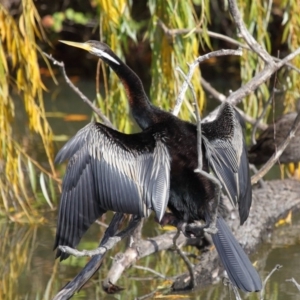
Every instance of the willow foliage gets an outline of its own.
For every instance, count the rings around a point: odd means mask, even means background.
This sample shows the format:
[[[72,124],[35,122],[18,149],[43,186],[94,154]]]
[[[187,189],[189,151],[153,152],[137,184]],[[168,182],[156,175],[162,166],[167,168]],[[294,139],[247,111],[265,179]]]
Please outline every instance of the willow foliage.
[[[283,19],[281,24],[283,31],[281,44],[285,44],[290,52],[295,51],[300,45],[300,40],[299,36],[300,32],[300,20],[299,16],[300,10],[299,3],[296,1],[284,0],[286,1],[253,1],[249,0],[245,1],[239,0],[239,8],[242,13],[243,19],[249,31],[262,46],[270,53],[272,53],[272,46],[271,35],[268,29],[274,16],[274,12],[281,13]],[[269,86],[274,83],[270,80],[260,86],[258,90],[247,97],[244,108],[245,112],[256,117],[262,110],[270,96],[270,92],[274,88],[281,91],[284,96],[284,104],[287,111],[295,111],[295,99],[299,97],[299,88],[300,82],[298,72],[288,70],[285,68],[276,73],[277,81],[274,86]],[[242,84],[248,81],[263,69],[264,64],[258,56],[252,52],[244,50],[243,56],[241,58],[241,74]],[[292,62],[295,67],[300,68],[300,57],[298,55]],[[281,58],[285,56],[287,52],[283,53],[276,53],[275,55]],[[278,28],[279,34],[282,28]],[[266,114],[265,120],[268,116]]]
[[[39,50],[36,44],[36,38],[43,39],[43,33],[40,27],[40,20],[32,0],[22,0],[22,12],[18,19],[14,19],[3,6],[0,6],[0,41],[1,45],[0,51],[0,150],[1,174],[0,179],[0,212],[15,221],[35,222],[40,219],[33,205],[33,199],[37,198],[39,191],[42,191],[48,203],[52,206],[45,178],[52,179],[54,172],[53,160],[52,133],[45,115],[42,93],[45,88],[41,80],[38,61]],[[28,124],[29,130],[39,135],[42,141],[49,164],[49,171],[44,170],[24,149],[14,133],[13,123],[19,113],[15,109],[15,98],[20,96],[28,117]],[[37,178],[40,178],[41,189],[38,189]]]
[[[21,0],[22,12],[18,17],[12,17],[6,9],[0,5],[0,153],[0,215],[7,215],[13,220],[23,220],[32,222],[38,219],[34,200],[41,196],[52,208],[55,195],[55,171],[52,160],[53,155],[52,132],[46,119],[42,94],[44,89],[39,70],[38,58],[43,59],[36,40],[45,41],[40,19],[32,0]],[[130,0],[89,0],[97,12],[99,23],[99,39],[107,43],[121,59],[125,59],[124,52],[128,52],[131,44],[147,41],[151,50],[151,77],[152,81],[149,95],[152,102],[166,110],[171,110],[174,106],[179,90],[184,79],[175,67],[179,67],[186,73],[188,68],[187,64],[193,61],[201,54],[199,49],[214,50],[207,27],[215,21],[211,15],[212,2],[203,0],[147,0],[145,18],[132,18],[133,5],[138,3]],[[271,52],[273,43],[268,29],[275,9],[283,14],[282,26],[283,30],[281,42],[287,44],[287,49],[291,51],[299,47],[300,41],[300,9],[297,1],[290,0],[278,1],[245,1],[239,0],[238,4],[247,27],[261,45]],[[99,90],[98,79],[96,93],[98,105],[120,130],[129,133],[134,125],[128,115],[128,105],[124,89],[116,75],[102,63],[98,73],[104,81],[104,92]],[[15,98],[14,94],[21,98],[28,117],[28,130],[40,138],[48,161],[47,170],[41,167],[40,163],[33,159],[33,155],[26,151],[15,133],[13,124],[16,119]],[[299,77],[297,73],[284,68],[277,74],[285,91],[287,111],[294,107],[294,99],[299,96]],[[240,71],[242,84],[248,81],[264,67],[263,62],[250,51],[244,50],[240,63]],[[266,82],[254,93],[248,96],[245,107],[246,112],[253,116],[257,116],[270,94],[270,82]],[[192,82],[201,109],[205,104],[205,99],[200,82],[201,76],[200,69],[196,69]],[[188,92],[180,114],[181,118],[190,119],[193,110],[191,93]],[[160,20],[170,29],[188,29],[188,33],[170,35],[166,35],[160,26]],[[229,18],[226,2],[217,15]],[[296,57],[292,63],[299,68],[300,58]],[[201,28],[201,34],[196,32]]]

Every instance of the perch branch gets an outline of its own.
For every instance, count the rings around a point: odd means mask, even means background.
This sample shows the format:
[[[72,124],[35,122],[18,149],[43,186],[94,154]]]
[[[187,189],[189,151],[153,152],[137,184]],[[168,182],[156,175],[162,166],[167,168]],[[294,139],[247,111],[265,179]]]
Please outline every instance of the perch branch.
[[[140,240],[139,245],[135,245],[134,247],[125,249],[125,252],[120,254],[115,257],[113,264],[106,278],[103,282],[103,286],[104,290],[107,290],[111,284],[115,284],[122,275],[123,271],[140,259],[144,257],[160,251],[170,249],[173,245],[173,241],[175,233],[174,231],[172,232],[168,232],[164,234],[145,240]],[[199,245],[203,239],[199,238],[187,238],[181,233],[176,241],[183,246],[188,245]]]

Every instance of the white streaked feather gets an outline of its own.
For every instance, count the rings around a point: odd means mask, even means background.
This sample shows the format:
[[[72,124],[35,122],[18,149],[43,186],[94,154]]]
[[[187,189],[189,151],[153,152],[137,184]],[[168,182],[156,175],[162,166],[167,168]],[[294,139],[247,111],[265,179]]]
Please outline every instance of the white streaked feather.
[[[79,144],[85,144],[80,140],[83,139],[89,144],[88,151],[90,156],[99,161],[104,161],[112,167],[118,170],[121,174],[125,175],[128,180],[135,184],[139,195],[139,199],[141,207],[141,212],[143,216],[148,216],[150,208],[154,210],[158,219],[161,220],[164,214],[169,198],[170,174],[170,159],[167,147],[165,145],[161,140],[160,137],[155,137],[156,143],[153,153],[149,152],[144,152],[140,154],[133,152],[126,151],[113,140],[104,135],[100,130],[95,130],[96,128],[94,124],[86,126],[85,130],[78,132],[79,136],[73,139]],[[164,182],[162,190],[160,195],[157,195],[158,191],[154,190],[157,185],[152,183],[152,189],[149,190],[149,184],[143,180],[147,179],[150,182],[159,180],[162,176]],[[145,174],[145,172],[151,172],[150,176]]]

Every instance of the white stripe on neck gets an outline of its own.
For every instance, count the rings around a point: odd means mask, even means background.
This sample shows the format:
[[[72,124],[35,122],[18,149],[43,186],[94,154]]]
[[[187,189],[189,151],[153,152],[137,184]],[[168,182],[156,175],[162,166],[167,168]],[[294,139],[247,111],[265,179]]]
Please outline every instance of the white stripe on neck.
[[[120,63],[110,55],[105,52],[105,51],[98,49],[93,49],[93,53],[101,57],[103,57],[113,62],[118,65],[120,65]]]

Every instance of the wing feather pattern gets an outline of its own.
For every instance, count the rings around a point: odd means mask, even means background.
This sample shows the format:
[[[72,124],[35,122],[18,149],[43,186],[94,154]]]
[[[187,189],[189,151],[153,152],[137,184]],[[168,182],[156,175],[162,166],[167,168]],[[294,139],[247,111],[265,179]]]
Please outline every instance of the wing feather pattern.
[[[108,210],[147,217],[150,210],[154,210],[156,216],[160,221],[163,216],[169,199],[170,175],[170,156],[162,134],[145,131],[137,134],[127,135],[114,130],[98,123],[91,123],[78,132],[58,153],[55,161],[59,163],[69,158],[69,161],[63,183],[61,200],[60,204],[56,237],[54,249],[61,245],[66,245],[72,247],[76,247],[82,236],[94,221]],[[69,256],[57,249],[57,257],[64,259]]]
[[[207,159],[208,159],[210,166],[220,181],[229,198],[233,205],[238,204],[241,224],[247,219],[252,201],[252,193],[249,168],[246,147],[243,135],[243,129],[240,122],[240,117],[235,109],[230,104],[226,103],[220,109],[217,117],[214,121],[210,122],[208,126],[204,123],[202,128],[204,133],[203,138],[203,142],[205,146]]]

